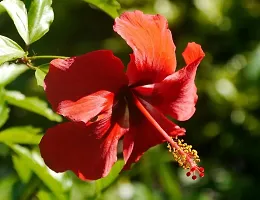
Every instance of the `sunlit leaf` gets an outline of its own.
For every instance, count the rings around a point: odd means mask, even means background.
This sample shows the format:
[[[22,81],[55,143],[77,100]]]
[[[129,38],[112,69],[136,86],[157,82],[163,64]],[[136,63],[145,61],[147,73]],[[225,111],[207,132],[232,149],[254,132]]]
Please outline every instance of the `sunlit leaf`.
[[[7,120],[9,116],[9,112],[10,110],[7,106],[4,99],[4,90],[0,88],[0,128],[4,125]]]
[[[17,180],[18,179],[14,176],[10,176],[3,178],[1,176],[0,187],[1,200],[7,200],[12,199],[12,195],[13,187],[14,184]]]
[[[53,193],[57,198],[58,199],[66,199],[64,194],[63,193],[62,183],[60,182],[51,175],[49,170],[48,169],[44,164],[43,161],[38,153],[34,152],[34,153],[31,152],[27,149],[19,145],[14,145],[8,144],[9,147],[18,155],[23,159],[26,161],[27,167],[31,169],[43,182]]]
[[[109,185],[113,183],[118,176],[123,167],[124,163],[124,161],[122,160],[120,160],[116,162],[108,176],[107,176],[104,178],[100,179],[96,181],[95,180],[96,189],[96,193],[100,193],[103,189],[107,188]]]
[[[3,86],[4,86],[10,83],[14,80],[21,74],[25,72],[28,68],[26,65],[22,64],[10,64],[6,63],[0,66],[0,87]]]
[[[41,100],[36,97],[27,97],[18,91],[6,91],[5,96],[6,101],[10,104],[16,106],[20,107],[29,111],[36,113],[45,117],[49,119],[49,120],[56,121],[60,122],[62,120],[61,116],[60,116],[56,114],[50,109],[45,101]]]
[[[4,7],[0,6],[0,14],[4,12],[5,12],[5,11]]]
[[[35,72],[35,77],[37,81],[37,83],[38,85],[43,87],[44,85],[44,79],[47,73],[48,73],[49,67],[49,63],[45,64],[44,64],[38,67],[37,68]]]
[[[53,200],[55,197],[49,192],[45,190],[40,190],[37,194],[38,199],[41,200]]]
[[[5,8],[9,15],[12,19],[15,25],[18,32],[26,44],[29,44],[29,39],[28,24],[27,11],[23,2],[24,1],[18,0],[4,0],[0,2],[0,6],[1,5]]]
[[[51,6],[52,2],[52,0],[33,0],[30,5],[30,8],[28,14],[29,35],[29,42],[32,43],[38,40],[39,39],[49,31],[49,28],[52,22],[53,22],[54,16],[53,10]]]
[[[28,126],[24,126],[26,127],[12,127],[4,130],[0,132],[0,142],[11,143],[30,144],[39,144],[39,143],[41,139],[42,135],[38,135],[39,132],[40,134],[41,129]]]
[[[14,167],[19,177],[23,183],[28,183],[29,179],[30,180],[32,173],[31,169],[28,168],[26,162],[26,160],[21,157],[19,157],[15,155],[11,157],[13,158],[12,159],[14,166]]]
[[[84,0],[84,1],[93,5],[97,7],[102,10],[108,14],[112,17],[115,18],[119,15],[118,11],[120,8],[120,4],[115,0]]]
[[[21,58],[26,54],[20,46],[15,42],[9,38],[8,38],[4,36],[0,35],[0,65],[5,62],[13,60],[19,58]],[[1,82],[1,78],[0,80]]]
[[[10,109],[5,105],[7,104],[0,104],[0,128],[4,125],[7,120],[9,116],[9,113]]]

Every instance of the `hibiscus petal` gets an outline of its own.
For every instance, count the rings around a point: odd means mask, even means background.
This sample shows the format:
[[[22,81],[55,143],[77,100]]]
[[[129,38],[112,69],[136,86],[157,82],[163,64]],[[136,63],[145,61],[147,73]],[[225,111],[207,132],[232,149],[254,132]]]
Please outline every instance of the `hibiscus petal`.
[[[145,100],[149,102],[160,110],[165,114],[169,115],[178,120],[182,121],[187,120],[194,114],[195,110],[195,105],[197,101],[196,87],[194,81],[196,73],[197,68],[204,56],[205,55],[201,48],[201,46],[195,43],[189,43],[183,54],[185,60],[188,65],[175,73],[165,78],[161,83],[153,84],[142,86],[135,88],[135,89]]]
[[[117,147],[118,141],[122,135],[124,130],[117,123],[110,125],[110,116],[106,116],[96,122],[90,123],[86,126],[84,123],[78,122],[69,122],[61,124],[47,130],[47,132],[43,137],[40,143],[40,148],[41,154],[45,162],[50,168],[56,172],[63,172],[67,170],[71,170],[81,179],[95,180],[106,176],[117,159]]]
[[[103,50],[92,52],[84,55],[67,59],[55,59],[50,64],[50,69],[45,79],[45,89],[48,99],[52,106],[52,108],[60,114],[73,120],[85,122],[94,117],[113,103],[113,97],[123,86],[128,84],[127,78],[123,71],[124,67],[121,61],[113,55],[111,51]]]
[[[186,48],[182,54],[187,65],[191,64],[192,63],[198,59],[201,58],[203,58],[205,55],[200,45],[196,44],[195,42],[191,42],[190,44],[189,42]]]
[[[87,122],[96,116],[103,111],[105,111],[111,108],[111,106],[113,103],[114,94],[110,92],[106,91],[98,91],[82,98],[74,102],[69,100],[62,101],[59,105],[57,109],[57,112],[65,116],[74,121],[80,121]]]
[[[185,134],[186,130],[183,128],[181,128],[177,125],[171,121],[166,117],[156,108],[149,103],[144,100],[140,98],[138,99],[137,99],[145,109],[148,114],[149,115],[153,118],[165,132],[167,132],[167,134],[173,137],[179,136],[183,136]],[[144,113],[143,113],[144,115],[146,114]]]
[[[115,22],[114,29],[127,43],[133,50],[134,53],[131,56],[131,60],[128,66],[127,73],[131,85],[134,84],[139,84],[139,82],[148,84],[149,83],[159,82],[167,76],[173,73],[176,67],[175,48],[170,30],[168,29],[168,25],[167,21],[163,16],[159,15],[148,15],[144,14],[140,11],[136,11],[132,12],[126,12],[121,15],[120,18],[116,18]]]
[[[123,169],[124,170],[130,169],[132,163],[136,162],[140,159],[144,152],[145,152],[150,148],[166,141],[165,139],[150,121],[137,109],[130,105],[131,106],[130,121],[130,126],[129,131],[125,134],[123,144],[123,151],[124,159],[126,163]],[[159,124],[164,131],[168,133],[171,137],[181,136],[185,134],[185,129],[181,128],[168,119],[161,113],[155,108],[147,102],[141,99],[139,99],[143,106],[157,123]]]

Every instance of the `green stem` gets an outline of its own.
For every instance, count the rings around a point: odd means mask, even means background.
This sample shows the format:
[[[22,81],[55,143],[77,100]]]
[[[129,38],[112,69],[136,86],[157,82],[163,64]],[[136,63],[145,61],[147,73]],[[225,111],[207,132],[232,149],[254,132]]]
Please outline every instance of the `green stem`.
[[[26,185],[24,191],[22,193],[21,197],[18,199],[22,200],[33,199],[34,195],[35,196],[38,191],[40,186],[41,186],[41,182],[39,178],[35,176],[33,176],[29,183]]]
[[[56,58],[65,59],[70,57],[60,56],[48,55],[45,55],[41,56],[35,56],[27,57],[28,60],[45,59],[54,59]]]
[[[31,69],[36,70],[38,68],[34,66],[30,63],[26,63],[27,66]]]

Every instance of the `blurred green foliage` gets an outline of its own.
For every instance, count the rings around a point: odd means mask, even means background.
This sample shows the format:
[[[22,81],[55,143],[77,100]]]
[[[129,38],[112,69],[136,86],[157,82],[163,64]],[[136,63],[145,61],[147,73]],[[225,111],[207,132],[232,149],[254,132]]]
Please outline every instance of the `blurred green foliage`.
[[[167,17],[177,49],[178,68],[185,66],[181,54],[189,41],[194,41],[202,45],[206,55],[198,70],[196,82],[198,87],[199,99],[196,114],[188,121],[179,124],[187,129],[186,141],[197,149],[202,160],[201,164],[205,167],[205,178],[193,181],[185,176],[185,170],[178,167],[164,145],[153,148],[146,153],[138,163],[134,165],[131,171],[123,172],[117,176],[121,166],[120,162],[115,166],[110,176],[104,180],[95,182],[84,182],[79,180],[71,173],[57,174],[49,170],[43,163],[40,157],[37,145],[39,139],[46,128],[52,126],[60,119],[46,107],[45,98],[42,87],[37,85],[33,70],[24,71],[24,66],[20,66],[19,70],[13,73],[4,70],[5,66],[1,66],[0,75],[0,150],[0,200],[19,199],[37,199],[41,200],[64,199],[82,200],[86,199],[159,200],[167,199],[180,200],[220,200],[233,199],[237,200],[258,199],[259,190],[260,144],[260,2],[256,0],[130,0],[117,0],[121,7],[121,11],[138,9],[148,13],[159,13]],[[101,1],[65,0],[53,0],[54,21],[46,35],[31,46],[30,55],[52,55],[73,56],[99,49],[110,49],[127,64],[129,60],[128,54],[132,51],[120,37],[112,31],[113,20],[119,7],[115,0],[104,1],[109,4],[96,5]],[[11,19],[1,6],[0,9],[0,34],[10,38],[23,47],[24,45]],[[36,72],[42,81],[45,70],[44,66]],[[30,0],[25,0],[26,8],[30,6]],[[43,64],[36,61],[35,66]]]

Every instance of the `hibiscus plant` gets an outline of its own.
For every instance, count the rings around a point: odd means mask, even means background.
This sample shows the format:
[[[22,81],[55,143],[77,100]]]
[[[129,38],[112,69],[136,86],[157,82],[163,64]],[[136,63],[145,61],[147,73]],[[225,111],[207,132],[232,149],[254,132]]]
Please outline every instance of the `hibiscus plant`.
[[[87,181],[97,180],[109,176],[111,170],[120,155],[119,145],[122,147],[122,164],[116,172],[117,176],[129,169],[152,147],[165,143],[165,155],[169,151],[172,155],[172,159],[185,169],[185,173],[194,180],[204,176],[204,168],[199,165],[200,160],[196,150],[183,141],[187,130],[178,126],[176,121],[185,121],[190,119],[195,112],[195,106],[198,99],[195,79],[197,68],[205,55],[200,45],[192,41],[188,43],[182,54],[185,62],[185,66],[176,71],[177,64],[174,43],[166,18],[159,14],[147,14],[139,10],[123,12],[118,16],[118,4],[108,3],[103,5],[97,1],[86,1],[108,13],[111,17],[115,17],[114,24],[109,27],[125,40],[132,50],[129,63],[125,67],[122,61],[109,50],[99,49],[76,56],[37,55],[29,54],[31,45],[42,38],[49,30],[54,18],[54,14],[51,0],[33,0],[24,2],[20,0],[4,0],[0,2],[1,9],[5,10],[11,18],[18,32],[25,44],[23,49],[18,43],[7,37],[0,35],[0,117],[0,126],[4,125],[8,118],[9,112],[8,104],[20,107],[46,117],[50,120],[60,123],[47,128],[44,135],[40,134],[41,130],[33,127],[19,127],[3,130],[0,136],[0,141],[4,143],[15,152],[13,162],[17,165],[25,165],[28,160],[36,160],[29,168],[40,177],[47,186],[57,194],[56,198],[64,198],[59,195],[60,188],[52,185],[53,176],[44,179],[43,174],[51,170],[55,174],[60,172],[71,171],[80,179]],[[9,83],[27,70],[35,70],[35,77],[39,86],[41,86],[52,109],[48,108],[47,103],[36,97],[27,97],[20,92],[6,89]],[[32,145],[39,144],[40,158],[37,148],[30,151],[22,144]],[[38,63],[42,59],[49,59],[48,63]],[[29,178],[22,175],[25,182]],[[17,167],[18,175],[22,171]],[[34,154],[38,155],[37,159]]]

